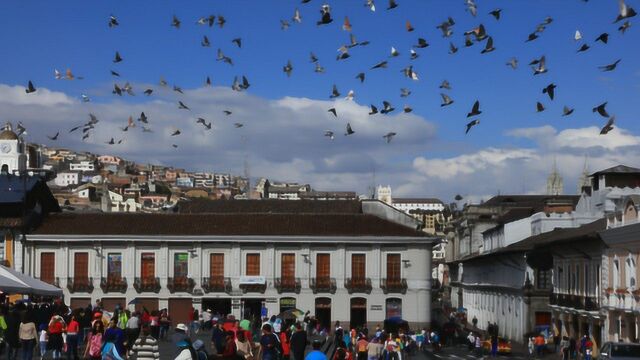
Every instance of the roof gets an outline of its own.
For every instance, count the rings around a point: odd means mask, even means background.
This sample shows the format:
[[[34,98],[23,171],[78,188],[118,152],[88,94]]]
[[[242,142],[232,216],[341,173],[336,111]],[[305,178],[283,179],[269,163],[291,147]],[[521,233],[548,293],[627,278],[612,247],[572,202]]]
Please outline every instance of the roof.
[[[177,206],[179,213],[266,213],[283,214],[287,213],[294,214],[306,213],[323,214],[362,214],[361,205],[359,201],[355,200],[336,200],[328,202],[313,200],[295,200],[290,201],[276,200],[222,200],[192,199],[188,201],[180,201]]]
[[[395,198],[395,197],[391,199],[393,203],[431,203],[443,204],[443,203],[440,199],[434,198]]]
[[[571,203],[574,207],[578,202],[581,196],[577,195],[556,195],[558,196],[550,195],[497,195],[478,206],[487,207],[496,206],[511,207],[513,208],[518,207],[522,208],[527,207],[531,208],[536,212],[541,212],[548,203],[559,202],[566,202]]]
[[[606,245],[611,246],[628,243],[631,242],[637,244],[638,235],[640,232],[640,223],[630,225],[622,226],[615,228],[607,229],[600,232],[600,236]]]
[[[640,174],[640,169],[623,165],[618,165],[610,168],[598,171],[590,175],[593,176],[597,176],[603,174]]]
[[[606,219],[603,218],[576,228],[557,228],[551,231],[532,236],[524,240],[503,248],[506,251],[530,250],[536,248],[557,243],[562,243],[587,238],[598,238],[598,232],[605,229],[607,224]]]
[[[2,130],[4,131],[0,132],[0,140],[18,140],[18,137],[16,133],[11,130]]]
[[[369,215],[359,214],[267,214],[263,213],[207,214],[180,214],[82,213],[63,213],[52,215],[45,219],[40,227],[31,233],[39,235],[123,235],[194,236],[211,235],[244,236],[254,235],[265,236],[349,236],[402,237],[426,237],[425,233]]]
[[[515,221],[529,217],[535,213],[534,209],[530,207],[526,207],[524,208],[513,208],[509,210],[505,213],[497,218],[498,223],[503,224],[509,223]]]

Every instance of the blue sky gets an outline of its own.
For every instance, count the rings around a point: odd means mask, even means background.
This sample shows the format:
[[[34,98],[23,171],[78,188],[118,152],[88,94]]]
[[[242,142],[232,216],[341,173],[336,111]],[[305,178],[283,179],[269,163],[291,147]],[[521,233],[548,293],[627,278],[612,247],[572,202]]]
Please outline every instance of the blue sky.
[[[617,1],[546,0],[498,1],[478,0],[478,16],[474,18],[465,10],[464,1],[398,0],[399,8],[387,12],[387,1],[377,0],[377,12],[370,12],[361,0],[335,1],[236,1],[193,1],[186,4],[175,1],[120,1],[98,2],[5,1],[1,3],[4,56],[0,57],[0,83],[10,86],[23,86],[31,79],[37,86],[77,99],[82,92],[92,97],[92,104],[66,104],[60,116],[116,107],[142,107],[152,112],[156,101],[176,101],[175,94],[157,92],[153,98],[142,97],[143,83],[157,87],[159,76],[186,89],[199,89],[208,75],[216,86],[229,87],[235,75],[247,75],[252,84],[248,92],[252,99],[274,103],[286,98],[306,98],[326,104],[334,82],[344,95],[353,88],[357,105],[366,106],[388,100],[400,110],[405,103],[413,107],[415,118],[428,124],[422,141],[418,134],[407,134],[378,114],[367,119],[372,123],[385,121],[385,129],[399,133],[389,146],[374,138],[339,139],[344,145],[328,152],[332,157],[354,154],[372,158],[373,165],[365,166],[362,157],[348,162],[359,176],[350,177],[349,167],[323,174],[330,178],[320,181],[326,187],[364,191],[373,167],[380,181],[387,181],[407,194],[449,196],[456,192],[446,180],[442,187],[430,188],[432,173],[418,170],[415,159],[448,159],[480,153],[484,148],[534,149],[549,169],[549,159],[567,154],[565,142],[559,149],[541,140],[539,131],[513,137],[512,129],[552,127],[557,131],[602,126],[607,120],[591,112],[591,108],[607,100],[609,111],[630,137],[640,131],[635,106],[640,94],[640,46],[640,35],[635,23],[623,36],[612,23],[618,12]],[[64,137],[53,144],[39,130],[29,131],[33,141],[94,151],[128,154],[140,161],[159,161],[184,166],[206,167],[203,161],[190,161],[190,151],[151,155],[136,148],[104,150],[103,140],[84,144]],[[258,162],[262,156],[281,160],[282,170],[271,176],[314,183],[321,174],[317,164],[324,161],[312,155],[301,159],[317,165],[306,176],[290,157],[264,153],[259,148],[250,151]],[[493,38],[496,52],[480,55],[484,42],[465,49],[462,33],[482,23]],[[349,59],[336,62],[337,48],[349,41],[349,33],[341,29],[344,16],[349,16],[356,39],[371,41],[370,46],[353,48]],[[481,124],[465,136],[466,114],[476,99],[481,101]],[[286,142],[293,136],[300,137],[289,147],[272,149],[276,152],[305,146],[307,136],[322,137],[302,130],[271,141]],[[114,83],[132,82],[139,95],[116,99],[110,93]],[[198,17],[223,14],[228,21],[224,28],[195,25]],[[456,103],[441,109],[438,85],[446,78],[454,88],[447,92]],[[526,63],[545,54],[549,72],[534,77]],[[315,26],[323,3],[331,4],[334,23],[324,26]],[[444,40],[436,26],[450,16],[456,20],[453,37]],[[595,145],[573,150],[576,156],[598,159],[605,150]],[[85,81],[55,81],[52,69],[63,71],[68,67]],[[538,40],[523,42],[548,15],[554,19]],[[408,51],[420,36],[431,44],[427,49],[417,49],[421,57],[411,62]],[[21,118],[19,110],[11,121],[24,120],[54,130],[54,120]],[[415,82],[404,77],[400,69],[412,64],[421,79]],[[308,58],[313,50],[327,73],[317,75]],[[215,61],[217,47],[233,58],[235,66]],[[550,82],[558,85],[554,102],[540,91]],[[617,70],[605,74],[596,68],[622,58]],[[244,106],[229,94],[215,101],[222,108],[227,100],[239,109]],[[322,122],[326,118],[311,119],[311,112],[292,115],[300,122]],[[111,30],[106,24],[110,13],[117,17],[121,25]],[[610,33],[609,44],[594,43],[595,37],[604,32]],[[388,59],[389,69],[368,70],[372,64]],[[516,71],[504,65],[513,55],[521,61]],[[295,68],[290,79],[281,70],[289,59]],[[560,117],[564,104],[577,109],[571,117]],[[301,11],[303,22],[297,25],[290,20],[296,8]],[[223,164],[224,169],[239,172],[243,168],[236,162]],[[183,21],[180,30],[169,26],[174,14]],[[548,110],[538,115],[535,111],[536,100],[544,103]],[[501,7],[502,17],[498,22],[487,12]],[[0,110],[9,115],[18,106],[6,103]],[[469,192],[480,196],[497,189],[479,188]],[[125,60],[120,64],[111,63],[116,49]],[[280,30],[280,19],[287,19],[292,24],[287,31]],[[447,54],[450,41],[460,48],[456,55]],[[584,41],[592,47],[586,53],[575,53]],[[276,135],[278,119],[264,118],[259,121],[272,124]],[[209,36],[211,48],[199,46],[203,35]],[[400,89],[406,87],[413,92],[408,98],[400,98]],[[400,51],[400,57],[389,59],[391,45]],[[238,49],[230,40],[241,36],[244,47]],[[363,85],[354,76],[361,71],[368,75]],[[572,37],[579,29],[585,38],[577,43]],[[404,29],[407,19],[416,30],[410,33]],[[118,71],[123,77],[114,80],[108,70]],[[224,160],[214,158],[210,167],[217,168]],[[338,108],[341,124],[350,121]],[[272,135],[255,133],[248,141]],[[629,6],[640,8],[638,1],[627,0]],[[612,159],[626,159],[616,152]],[[104,131],[102,137],[118,136]],[[530,176],[543,176],[536,169]],[[235,154],[243,150],[226,148]],[[406,116],[397,114],[399,123]],[[427,176],[421,180],[406,180]]]

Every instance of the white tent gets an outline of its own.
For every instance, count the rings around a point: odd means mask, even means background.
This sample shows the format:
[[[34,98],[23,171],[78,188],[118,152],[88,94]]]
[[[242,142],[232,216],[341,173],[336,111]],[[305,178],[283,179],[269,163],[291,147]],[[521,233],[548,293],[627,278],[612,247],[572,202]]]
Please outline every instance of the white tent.
[[[46,296],[63,296],[63,291],[61,289],[49,284],[1,265],[0,266],[0,291],[4,293],[9,293],[24,294]]]

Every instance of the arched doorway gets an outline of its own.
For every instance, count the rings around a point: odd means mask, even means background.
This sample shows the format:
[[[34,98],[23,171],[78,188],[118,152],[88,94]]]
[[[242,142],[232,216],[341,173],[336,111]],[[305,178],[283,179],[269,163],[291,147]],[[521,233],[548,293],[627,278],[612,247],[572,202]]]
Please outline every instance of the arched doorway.
[[[362,325],[366,324],[367,320],[367,302],[365,298],[356,297],[358,298],[352,298],[350,302],[350,328],[357,328],[362,327]]]
[[[315,299],[315,316],[322,328],[331,329],[331,298],[320,297]]]
[[[402,318],[402,300],[398,298],[388,298],[386,301],[386,319],[387,319],[395,317]]]

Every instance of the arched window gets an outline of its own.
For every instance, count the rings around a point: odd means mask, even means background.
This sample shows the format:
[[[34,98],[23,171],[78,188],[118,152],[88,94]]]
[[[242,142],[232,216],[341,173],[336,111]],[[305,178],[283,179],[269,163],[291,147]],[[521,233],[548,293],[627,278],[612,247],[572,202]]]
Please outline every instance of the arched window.
[[[626,287],[629,289],[635,289],[636,287],[636,262],[632,254],[629,254],[625,262]]]
[[[613,283],[613,288],[617,290],[620,286],[620,267],[619,260],[617,256],[614,256],[612,273],[613,277],[612,279]]]
[[[625,207],[623,220],[625,224],[636,222],[638,218],[638,214],[634,204],[632,201],[629,201]]]
[[[402,318],[402,300],[398,298],[389,298],[387,299],[386,300],[386,318],[388,319],[392,317],[398,317]]]

